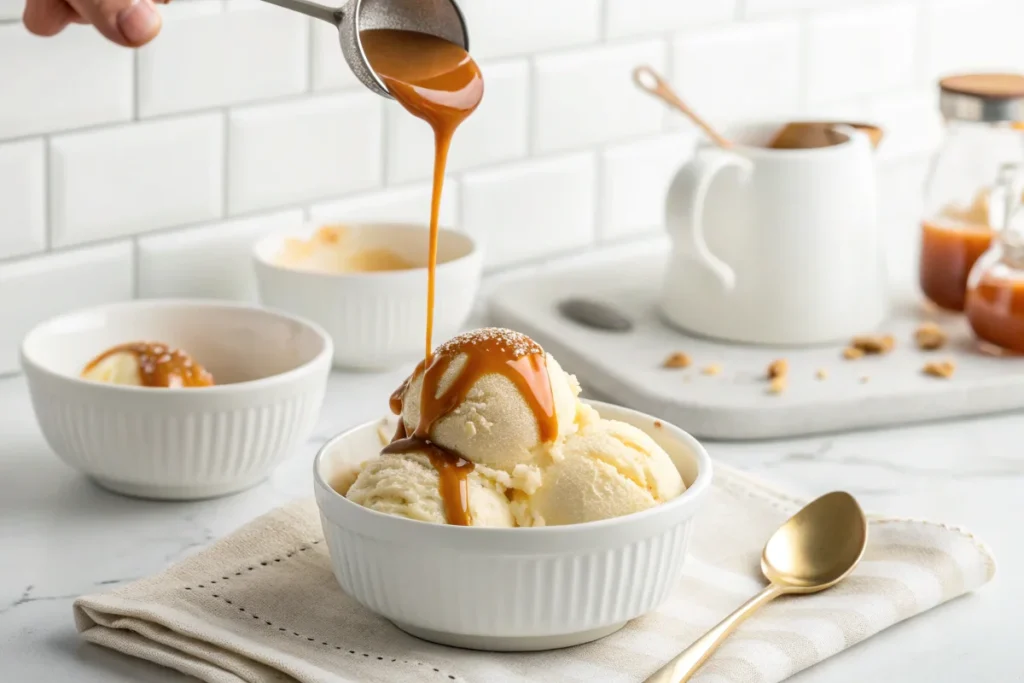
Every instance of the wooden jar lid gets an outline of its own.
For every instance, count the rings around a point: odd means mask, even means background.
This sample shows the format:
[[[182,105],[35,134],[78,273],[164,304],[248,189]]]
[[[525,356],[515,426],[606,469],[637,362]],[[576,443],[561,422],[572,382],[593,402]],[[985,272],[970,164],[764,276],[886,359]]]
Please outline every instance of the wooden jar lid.
[[[991,123],[1024,121],[1024,75],[1008,73],[980,73],[948,76],[940,80],[940,109],[947,118],[959,120]]]

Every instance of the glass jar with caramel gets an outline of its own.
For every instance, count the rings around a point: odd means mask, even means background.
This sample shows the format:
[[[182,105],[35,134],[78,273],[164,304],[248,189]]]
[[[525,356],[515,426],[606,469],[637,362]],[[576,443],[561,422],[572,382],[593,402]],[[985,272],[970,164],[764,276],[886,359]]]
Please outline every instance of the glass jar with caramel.
[[[965,311],[974,333],[986,348],[1024,354],[1024,205],[1024,178],[1023,167],[1007,166],[1004,171],[1000,184],[990,196],[991,206],[990,216],[1003,227],[995,234],[992,245],[978,260],[968,278]]]
[[[992,188],[1004,164],[1024,164],[1024,75],[1006,74],[971,74],[944,78],[940,82],[940,109],[946,124],[944,141],[932,163],[925,191],[925,214],[923,219],[919,278],[921,289],[927,298],[942,308],[955,311],[964,310],[968,274],[977,260],[990,247],[995,230],[989,215]]]

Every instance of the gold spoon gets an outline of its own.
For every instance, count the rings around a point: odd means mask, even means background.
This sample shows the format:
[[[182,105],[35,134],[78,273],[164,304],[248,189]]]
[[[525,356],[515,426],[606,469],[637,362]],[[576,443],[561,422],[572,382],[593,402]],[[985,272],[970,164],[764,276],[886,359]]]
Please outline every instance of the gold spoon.
[[[818,498],[804,507],[777,530],[768,541],[762,554],[761,567],[769,585],[647,679],[646,683],[683,683],[689,680],[727,636],[758,609],[781,595],[814,593],[832,587],[848,576],[860,561],[867,543],[867,523],[864,514],[854,498],[846,492],[832,492]]]
[[[714,129],[679,97],[667,82],[650,66],[643,65],[635,68],[633,72],[633,80],[638,87],[660,99],[681,112],[689,118],[718,146],[724,149],[732,148],[732,143]]]

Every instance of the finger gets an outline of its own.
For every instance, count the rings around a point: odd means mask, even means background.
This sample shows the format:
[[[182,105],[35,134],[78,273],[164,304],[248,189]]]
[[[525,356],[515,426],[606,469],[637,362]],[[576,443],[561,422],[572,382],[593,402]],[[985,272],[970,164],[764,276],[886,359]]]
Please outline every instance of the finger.
[[[23,15],[23,22],[27,30],[36,35],[43,36],[52,36],[57,34],[78,17],[77,12],[63,0],[28,0]]]
[[[68,0],[74,9],[106,37],[116,43],[130,47],[136,47],[146,44],[158,34],[162,24],[162,19],[151,0]]]

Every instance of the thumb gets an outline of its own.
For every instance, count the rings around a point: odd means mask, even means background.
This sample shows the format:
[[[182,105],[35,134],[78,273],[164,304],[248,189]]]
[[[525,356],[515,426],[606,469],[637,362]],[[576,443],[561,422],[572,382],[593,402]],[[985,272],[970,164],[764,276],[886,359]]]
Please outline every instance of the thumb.
[[[67,0],[84,19],[95,26],[105,37],[118,44],[129,47],[136,47],[146,44],[158,34],[162,25],[162,19],[151,0]]]

